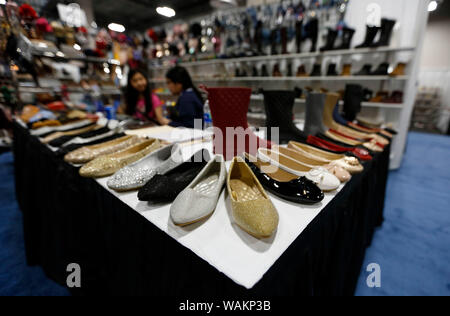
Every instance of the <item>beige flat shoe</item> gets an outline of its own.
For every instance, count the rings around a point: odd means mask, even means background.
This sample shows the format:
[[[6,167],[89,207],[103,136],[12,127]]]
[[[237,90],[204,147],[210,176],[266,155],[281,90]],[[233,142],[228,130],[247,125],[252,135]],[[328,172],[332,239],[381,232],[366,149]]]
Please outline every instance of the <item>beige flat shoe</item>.
[[[160,147],[160,141],[153,139],[145,141],[134,146],[113,154],[101,156],[84,165],[80,170],[80,175],[89,178],[97,178],[111,176],[119,170],[126,166],[139,160],[156,150]]]
[[[351,174],[345,169],[337,165],[316,160],[312,158],[306,157],[299,152],[292,149],[286,148],[280,148],[276,149],[282,154],[302,163],[304,165],[311,168],[318,167],[322,167],[326,169],[330,173],[337,177],[341,183],[347,183],[351,178]]]
[[[69,163],[78,164],[84,164],[97,158],[103,155],[106,155],[121,151],[127,148],[135,145],[146,140],[135,136],[124,136],[124,137],[100,144],[96,145],[88,146],[83,147],[69,153],[64,157],[64,160]]]
[[[336,165],[346,170],[351,174],[357,174],[363,172],[364,168],[361,164],[357,158],[352,157],[348,157],[344,155],[340,155],[331,153],[312,147],[308,145],[294,142],[289,142],[288,148],[295,150],[299,152],[307,158],[318,159],[314,157],[319,157],[319,159],[324,160],[331,165]],[[313,155],[312,153],[316,154],[317,156]]]
[[[101,126],[93,125],[86,127],[67,132],[57,132],[53,133],[46,137],[41,141],[46,144],[47,144],[53,141],[54,140],[64,136],[71,136],[78,135],[95,130],[96,129],[102,128]]]
[[[242,158],[236,157],[232,162],[227,181],[227,187],[231,200],[233,217],[236,223],[245,231],[256,238],[267,238],[273,235],[277,229],[279,221],[279,215],[264,189],[251,170]]]
[[[332,162],[333,161],[345,158],[345,155],[332,153],[318,149],[309,145],[292,141],[288,143],[288,148],[298,151],[304,155],[306,157],[321,161],[328,163]]]

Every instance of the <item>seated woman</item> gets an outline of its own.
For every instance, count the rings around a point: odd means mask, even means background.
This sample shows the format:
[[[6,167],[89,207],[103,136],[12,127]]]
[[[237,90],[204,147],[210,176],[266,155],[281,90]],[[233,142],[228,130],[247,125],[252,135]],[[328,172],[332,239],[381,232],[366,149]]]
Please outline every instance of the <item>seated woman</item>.
[[[128,77],[128,86],[125,94],[126,102],[126,114],[130,115],[142,121],[153,121],[161,125],[168,125],[170,121],[163,116],[163,104],[157,96],[151,92],[149,82],[144,71],[140,70],[130,70]]]
[[[170,109],[170,121],[169,125],[174,127],[203,128],[204,102],[200,93],[193,83],[188,71],[182,67],[177,66],[169,70],[166,75],[166,79],[169,90],[174,96],[178,96],[178,100],[174,108]],[[201,120],[201,126],[195,126],[195,120]]]

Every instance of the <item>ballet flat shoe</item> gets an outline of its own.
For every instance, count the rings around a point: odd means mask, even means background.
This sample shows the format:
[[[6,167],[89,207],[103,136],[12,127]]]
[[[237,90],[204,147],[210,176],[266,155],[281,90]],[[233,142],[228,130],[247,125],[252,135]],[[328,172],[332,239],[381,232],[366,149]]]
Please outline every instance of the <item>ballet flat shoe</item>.
[[[341,184],[340,180],[335,176],[327,171],[324,167],[315,167],[313,168],[306,166],[300,162],[293,159],[274,150],[260,148],[258,151],[258,156],[261,160],[269,163],[284,170],[300,177],[303,176],[317,184],[320,189],[326,192],[330,192],[338,189]]]
[[[160,144],[158,140],[152,139],[140,143],[134,146],[113,154],[98,157],[85,165],[80,170],[80,174],[82,177],[93,178],[99,178],[109,176],[113,174],[125,166],[135,162],[159,148]]]
[[[258,239],[267,238],[273,235],[277,229],[279,221],[279,216],[277,211],[264,189],[252,171],[242,158],[236,156],[232,162],[230,170],[227,179],[227,188],[231,201],[232,213],[235,223],[242,229],[249,234]]]
[[[329,173],[337,177],[341,183],[347,183],[351,178],[351,174],[346,170],[336,165],[333,165],[329,163],[324,163],[320,161],[310,158],[303,156],[300,152],[287,148],[283,148],[279,147],[281,148],[277,148],[277,151],[284,155],[285,155],[297,161],[310,168],[321,167],[325,168]]]
[[[145,140],[136,136],[124,136],[124,137],[96,145],[82,147],[65,155],[64,160],[69,163],[78,164],[84,164],[89,162],[101,156],[110,154],[121,151],[144,141]]]
[[[273,166],[268,163],[266,163],[257,158],[245,153],[244,156],[245,161],[265,189],[269,192],[285,200],[300,204],[305,204],[309,205],[321,202],[324,198],[324,193],[316,184],[304,177],[298,177],[279,168],[272,170]]]
[[[227,172],[223,156],[220,155],[213,158],[204,168],[197,177],[193,180],[189,186],[178,195],[170,209],[170,216],[175,225],[180,226],[186,226],[197,222],[210,216],[215,211],[218,201],[226,180]]]
[[[108,180],[107,184],[110,189],[120,192],[135,190],[139,189],[152,179],[157,174],[164,174],[175,168],[183,163],[183,158],[181,148],[179,145],[169,145],[155,151],[138,161],[130,165],[125,167],[117,172]]]

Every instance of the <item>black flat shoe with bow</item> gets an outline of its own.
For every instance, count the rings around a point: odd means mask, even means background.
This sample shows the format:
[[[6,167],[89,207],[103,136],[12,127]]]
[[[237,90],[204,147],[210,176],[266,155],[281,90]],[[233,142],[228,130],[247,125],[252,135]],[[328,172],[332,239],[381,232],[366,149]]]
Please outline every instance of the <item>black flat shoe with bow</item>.
[[[245,161],[265,189],[271,193],[281,198],[295,203],[312,205],[321,202],[324,198],[324,193],[316,184],[305,177],[299,177],[273,166],[247,154],[245,154]],[[262,168],[275,168],[276,171],[269,173],[264,173]]]

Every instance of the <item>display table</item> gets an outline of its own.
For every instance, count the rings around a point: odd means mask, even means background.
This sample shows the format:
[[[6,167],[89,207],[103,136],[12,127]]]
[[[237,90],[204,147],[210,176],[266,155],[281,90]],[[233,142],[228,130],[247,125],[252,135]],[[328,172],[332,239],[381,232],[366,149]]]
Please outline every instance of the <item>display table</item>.
[[[297,206],[271,197],[280,214],[280,225],[275,237],[269,240],[259,241],[245,234],[231,222],[225,191],[221,196],[216,213],[207,221],[182,230],[167,221],[169,205],[149,205],[137,202],[136,193],[116,194],[105,188],[105,180],[83,179],[78,174],[78,168],[66,163],[19,124],[14,123],[14,145],[17,199],[23,214],[26,250],[28,265],[41,265],[49,277],[62,285],[66,284],[68,263],[78,263],[82,270],[82,287],[79,294],[134,295],[204,295],[208,296],[237,295],[353,295],[360,272],[366,248],[370,244],[375,228],[382,224],[385,193],[389,164],[389,148],[366,164],[364,173],[356,176],[336,194],[328,195],[322,205],[314,207]]]

